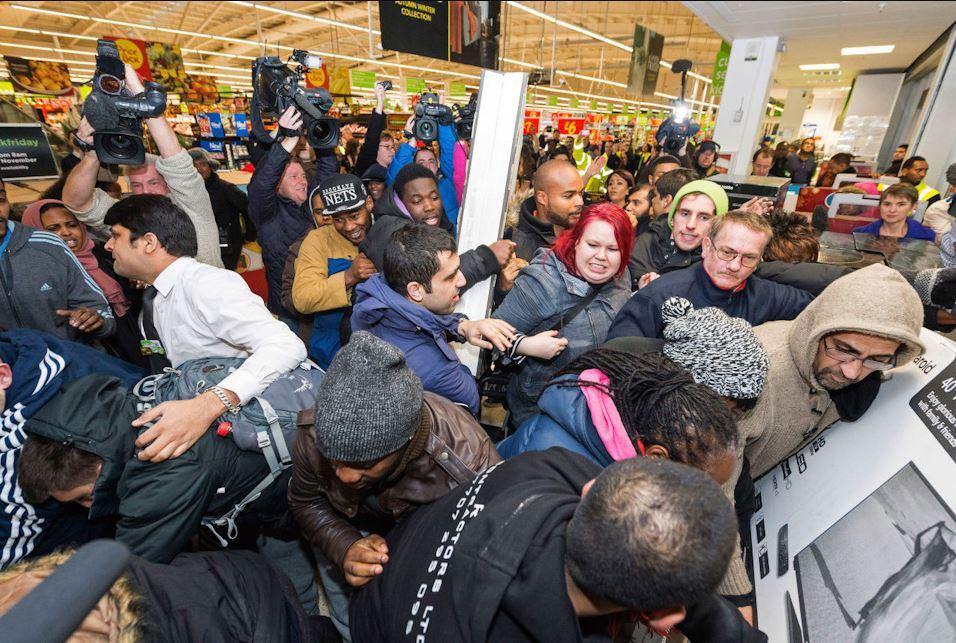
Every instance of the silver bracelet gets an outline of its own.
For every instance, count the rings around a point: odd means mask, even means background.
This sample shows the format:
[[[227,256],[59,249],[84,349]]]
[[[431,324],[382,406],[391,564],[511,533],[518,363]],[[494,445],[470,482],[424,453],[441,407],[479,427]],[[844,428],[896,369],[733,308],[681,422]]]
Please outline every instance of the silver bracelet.
[[[239,405],[233,405],[231,402],[229,397],[222,388],[216,386],[209,389],[208,390],[212,391],[226,408],[230,412],[237,415],[241,409]]]

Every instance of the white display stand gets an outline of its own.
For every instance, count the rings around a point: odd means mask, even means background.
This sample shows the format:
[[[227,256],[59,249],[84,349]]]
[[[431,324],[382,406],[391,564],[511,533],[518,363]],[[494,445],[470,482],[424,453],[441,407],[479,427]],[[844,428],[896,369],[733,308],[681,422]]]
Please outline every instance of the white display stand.
[[[924,329],[921,336],[928,349],[925,355],[893,372],[868,412],[858,422],[837,424],[756,481],[757,508],[751,527],[758,624],[772,642],[863,641],[956,641],[956,479],[956,344],[938,334]]]

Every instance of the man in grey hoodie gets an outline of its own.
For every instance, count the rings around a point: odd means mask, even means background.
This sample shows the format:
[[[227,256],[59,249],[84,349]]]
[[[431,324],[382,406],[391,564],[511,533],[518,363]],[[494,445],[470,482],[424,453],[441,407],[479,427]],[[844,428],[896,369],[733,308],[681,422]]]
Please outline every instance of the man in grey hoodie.
[[[3,182],[0,178],[0,287],[0,326],[8,329],[26,328],[44,331],[65,340],[82,341],[88,337],[107,337],[115,331],[116,323],[111,309],[102,291],[84,269],[72,252],[56,234],[37,230],[8,220],[10,208]]]

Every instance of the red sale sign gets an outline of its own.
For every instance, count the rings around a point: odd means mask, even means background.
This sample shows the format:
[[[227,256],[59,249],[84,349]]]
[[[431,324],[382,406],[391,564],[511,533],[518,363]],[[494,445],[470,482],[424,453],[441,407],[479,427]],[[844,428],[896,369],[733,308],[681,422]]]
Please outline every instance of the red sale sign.
[[[581,133],[584,128],[586,120],[585,118],[558,118],[555,122],[557,128],[560,134],[564,135],[575,136]]]
[[[537,133],[539,129],[540,125],[540,118],[530,118],[526,117],[523,122],[523,135],[532,135]]]

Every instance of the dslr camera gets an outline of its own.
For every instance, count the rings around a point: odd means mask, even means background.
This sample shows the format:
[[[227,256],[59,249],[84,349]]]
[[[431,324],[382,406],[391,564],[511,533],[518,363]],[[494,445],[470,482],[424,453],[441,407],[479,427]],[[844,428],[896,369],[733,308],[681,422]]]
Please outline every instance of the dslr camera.
[[[439,96],[431,92],[423,92],[414,109],[415,119],[412,133],[417,140],[428,143],[438,139],[438,125],[451,125],[454,121],[452,111],[448,106],[441,104]]]
[[[661,125],[658,129],[656,136],[659,143],[663,140],[662,151],[673,156],[679,156],[685,148],[688,139],[696,135],[700,130],[700,125],[687,119],[690,112],[685,102],[686,84],[686,76],[692,65],[691,60],[681,59],[672,63],[672,72],[681,74],[681,92],[680,97],[672,113]]]
[[[144,82],[144,92],[134,96],[127,88],[125,82],[125,68],[114,41],[102,39],[97,41],[96,71],[93,80],[93,90],[84,102],[82,114],[94,129],[94,148],[98,158],[103,163],[111,164],[142,165],[145,161],[145,146],[143,140],[143,119],[162,116],[166,108],[166,95],[162,85],[150,81]]]
[[[292,68],[276,56],[257,58],[252,64],[252,79],[253,95],[251,101],[251,116],[253,133],[262,143],[272,143],[271,139],[264,125],[264,117],[273,116],[277,119],[291,106],[295,106],[302,115],[302,131],[283,132],[291,136],[304,135],[312,147],[317,150],[331,149],[338,145],[340,129],[338,119],[326,116],[334,103],[328,91],[322,88],[306,89],[299,85],[308,69],[321,66],[321,58],[302,50],[294,50],[288,61],[296,63]]]
[[[471,140],[475,116],[477,109],[477,93],[473,93],[470,97],[469,101],[466,105],[462,106],[455,105],[455,114],[456,118],[455,122],[456,132],[459,139],[464,140]]]

